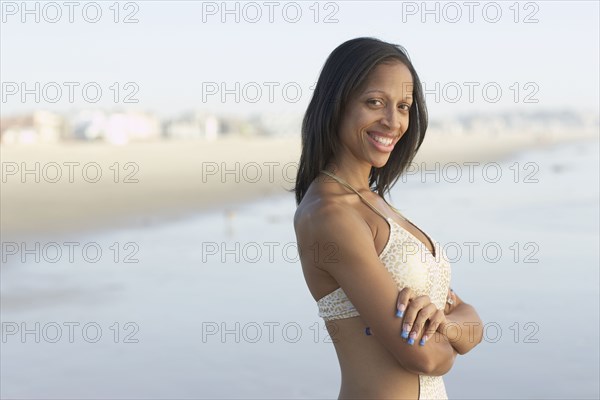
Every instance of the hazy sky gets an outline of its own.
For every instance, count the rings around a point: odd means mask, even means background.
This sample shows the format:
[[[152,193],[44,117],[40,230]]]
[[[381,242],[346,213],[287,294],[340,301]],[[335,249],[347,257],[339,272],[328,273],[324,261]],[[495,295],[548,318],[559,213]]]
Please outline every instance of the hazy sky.
[[[49,6],[41,2],[26,3],[32,14],[24,14],[20,2],[5,2],[2,6],[1,47],[2,116],[39,108],[62,110],[92,106],[97,86],[103,91],[96,105],[111,108],[123,106],[149,110],[164,116],[201,108],[235,113],[262,112],[303,112],[310,98],[311,88],[328,54],[343,41],[360,36],[371,36],[405,46],[427,90],[427,100],[432,116],[445,116],[474,111],[494,112],[516,110],[599,110],[599,7],[597,1],[505,2],[426,2],[430,14],[424,14],[423,3],[391,1],[379,2],[354,1],[342,2],[228,2],[226,6],[232,13],[223,13],[223,3],[192,1],[176,2],[156,1],[77,3],[69,23],[69,7],[62,2]],[[21,82],[31,89],[39,81],[41,98],[39,105],[32,94],[21,100]],[[69,103],[69,87],[62,82],[72,82],[74,104]],[[139,104],[122,104],[127,93]],[[221,83],[231,91],[222,101]],[[82,88],[88,82],[87,91],[89,102],[83,97]],[[102,13],[97,23],[87,22],[96,18],[97,7]],[[57,103],[48,102],[58,97],[57,86],[63,91]],[[127,15],[137,23],[122,23]],[[119,87],[118,104],[113,101]],[[117,7],[119,23],[114,22]]]

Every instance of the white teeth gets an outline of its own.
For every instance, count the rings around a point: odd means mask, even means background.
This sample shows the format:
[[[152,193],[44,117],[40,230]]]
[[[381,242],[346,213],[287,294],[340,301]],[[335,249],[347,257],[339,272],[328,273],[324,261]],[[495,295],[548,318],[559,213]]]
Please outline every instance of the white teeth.
[[[389,138],[385,138],[373,135],[369,133],[369,136],[375,140],[376,141],[384,145],[389,146],[393,141],[393,140]]]

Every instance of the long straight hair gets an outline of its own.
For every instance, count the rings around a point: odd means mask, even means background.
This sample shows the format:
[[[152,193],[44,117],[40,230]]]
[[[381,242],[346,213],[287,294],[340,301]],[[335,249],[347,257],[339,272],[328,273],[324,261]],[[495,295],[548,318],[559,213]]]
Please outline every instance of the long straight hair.
[[[344,111],[350,98],[361,84],[366,80],[374,67],[382,63],[397,60],[409,68],[413,81],[413,103],[409,112],[409,127],[393,150],[386,165],[380,168],[372,167],[369,177],[369,187],[383,197],[387,193],[409,166],[421,145],[424,139],[428,123],[427,111],[421,83],[405,49],[401,46],[385,42],[375,38],[361,37],[344,42],[331,53],[324,64],[311,99],[303,119],[301,132],[302,150],[294,189],[297,206],[301,202],[309,186],[339,149],[339,128]]]

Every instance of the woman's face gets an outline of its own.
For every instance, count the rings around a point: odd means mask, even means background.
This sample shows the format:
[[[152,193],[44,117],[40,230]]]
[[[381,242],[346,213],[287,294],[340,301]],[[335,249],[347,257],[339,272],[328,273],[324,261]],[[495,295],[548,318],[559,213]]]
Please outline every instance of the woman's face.
[[[341,121],[339,135],[345,158],[351,154],[353,162],[365,162],[375,167],[380,168],[386,164],[394,147],[408,128],[409,118],[409,110],[413,101],[412,96],[413,82],[411,73],[405,65],[399,62],[378,64],[371,72],[364,83],[348,101]]]

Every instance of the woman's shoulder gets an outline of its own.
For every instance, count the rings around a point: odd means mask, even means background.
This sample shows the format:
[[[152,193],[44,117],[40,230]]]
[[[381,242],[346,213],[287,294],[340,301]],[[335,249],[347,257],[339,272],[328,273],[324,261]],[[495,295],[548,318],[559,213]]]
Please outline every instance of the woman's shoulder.
[[[348,200],[349,196],[345,194],[342,195],[318,190],[312,192],[307,192],[297,209],[294,216],[294,226],[297,233],[304,231],[313,235],[317,231],[321,231],[323,227],[334,226],[356,227],[364,224],[365,222],[362,216]]]

